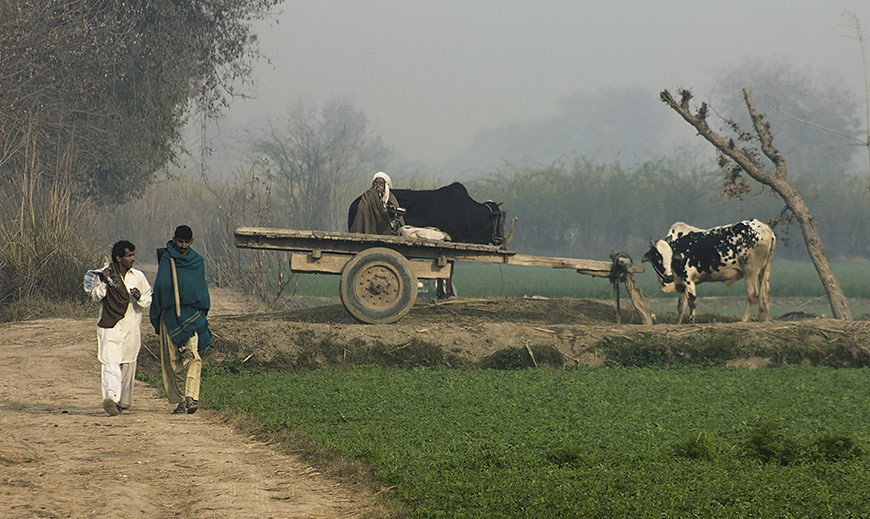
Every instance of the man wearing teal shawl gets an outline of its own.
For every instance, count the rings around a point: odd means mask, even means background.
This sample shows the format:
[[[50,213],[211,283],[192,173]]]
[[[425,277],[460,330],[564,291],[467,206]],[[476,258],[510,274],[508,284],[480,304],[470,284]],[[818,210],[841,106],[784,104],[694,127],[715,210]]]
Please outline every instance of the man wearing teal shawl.
[[[172,414],[192,414],[198,409],[202,361],[199,352],[212,344],[212,336],[207,319],[207,314],[210,308],[210,298],[205,276],[204,258],[190,247],[193,242],[193,234],[190,226],[182,225],[176,228],[172,240],[167,242],[165,252],[159,253],[159,262],[153,290],[153,297],[150,312],[150,321],[160,338],[161,368],[166,395],[171,404],[178,404]]]

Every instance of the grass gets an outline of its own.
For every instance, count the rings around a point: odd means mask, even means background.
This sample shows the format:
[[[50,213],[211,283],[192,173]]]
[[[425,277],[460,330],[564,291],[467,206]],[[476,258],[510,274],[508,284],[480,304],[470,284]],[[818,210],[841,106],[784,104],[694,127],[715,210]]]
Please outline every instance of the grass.
[[[794,366],[756,370],[717,368],[623,368],[563,370],[474,370],[365,368],[278,373],[211,373],[204,379],[204,400],[209,407],[245,412],[261,421],[270,432],[298,431],[321,449],[331,449],[367,464],[416,517],[862,517],[870,513],[865,491],[870,485],[870,463],[866,454],[870,417],[866,403],[870,397],[866,370]]]
[[[65,318],[94,318],[96,323],[96,316],[99,312],[99,307],[89,301],[85,301],[83,297],[74,301],[59,299],[51,299],[43,297],[34,297],[12,304],[0,305],[0,323],[23,321],[35,319],[64,317]]]

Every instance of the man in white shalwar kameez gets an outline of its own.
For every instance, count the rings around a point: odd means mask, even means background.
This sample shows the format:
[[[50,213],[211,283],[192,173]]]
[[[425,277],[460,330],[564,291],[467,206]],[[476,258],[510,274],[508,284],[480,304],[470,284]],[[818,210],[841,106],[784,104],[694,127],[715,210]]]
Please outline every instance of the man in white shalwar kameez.
[[[152,299],[152,289],[143,273],[132,267],[135,260],[135,247],[130,241],[122,240],[113,245],[111,262],[102,269],[88,271],[85,276],[84,288],[94,302],[101,302],[100,316],[97,329],[98,349],[98,359],[101,365],[102,406],[106,413],[113,417],[132,405],[132,393],[141,341],[140,329],[143,310],[150,306]]]

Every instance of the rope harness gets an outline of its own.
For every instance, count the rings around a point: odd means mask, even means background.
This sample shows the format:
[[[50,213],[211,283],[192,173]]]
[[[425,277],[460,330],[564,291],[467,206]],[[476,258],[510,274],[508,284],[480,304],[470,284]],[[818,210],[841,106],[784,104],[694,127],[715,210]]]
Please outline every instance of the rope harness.
[[[499,228],[499,224],[503,213],[501,211],[497,203],[491,201],[487,201],[483,203],[489,210],[491,214],[492,234],[491,239],[491,243],[498,245],[504,241],[504,235],[500,236]]]
[[[619,283],[625,281],[630,269],[632,265],[632,259],[626,252],[612,252],[610,255],[611,263],[611,267],[609,275],[609,280],[615,291],[617,318],[617,324],[621,324],[621,317],[620,294]]]

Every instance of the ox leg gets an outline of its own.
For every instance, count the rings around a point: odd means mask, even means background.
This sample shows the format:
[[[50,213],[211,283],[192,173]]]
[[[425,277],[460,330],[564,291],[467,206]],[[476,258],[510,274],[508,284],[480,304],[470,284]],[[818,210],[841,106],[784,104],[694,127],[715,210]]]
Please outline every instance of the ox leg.
[[[677,307],[678,315],[676,323],[681,324],[682,322],[686,305],[686,293],[684,285],[678,284],[676,288],[678,295]]]
[[[452,273],[449,279],[436,279],[436,299],[447,299],[456,297],[456,292],[454,282],[453,284]]]
[[[770,284],[769,280],[771,272],[773,256],[773,251],[771,251],[767,262],[763,268],[760,276],[758,320],[766,322],[770,320],[769,310],[770,288]]]
[[[689,323],[694,323],[696,315],[696,296],[693,289],[692,292],[687,292],[688,305],[690,310],[689,319]]]
[[[448,298],[445,280],[441,279],[436,279],[435,283],[436,287],[435,291],[437,299],[446,299]]]
[[[688,321],[691,325],[695,322],[696,312],[696,287],[695,283],[687,282],[684,287],[683,299],[687,302],[689,309],[689,317]]]
[[[770,288],[769,281],[769,268],[765,272],[762,276],[759,289],[758,310],[758,320],[761,322],[766,322],[770,320],[769,307]]]
[[[747,322],[751,319],[754,308],[759,299],[759,289],[758,285],[759,281],[759,277],[757,274],[744,277],[747,294],[747,305],[741,320],[743,322]],[[761,320],[761,315],[759,314],[759,320]],[[760,312],[760,305],[759,307],[759,312]]]

